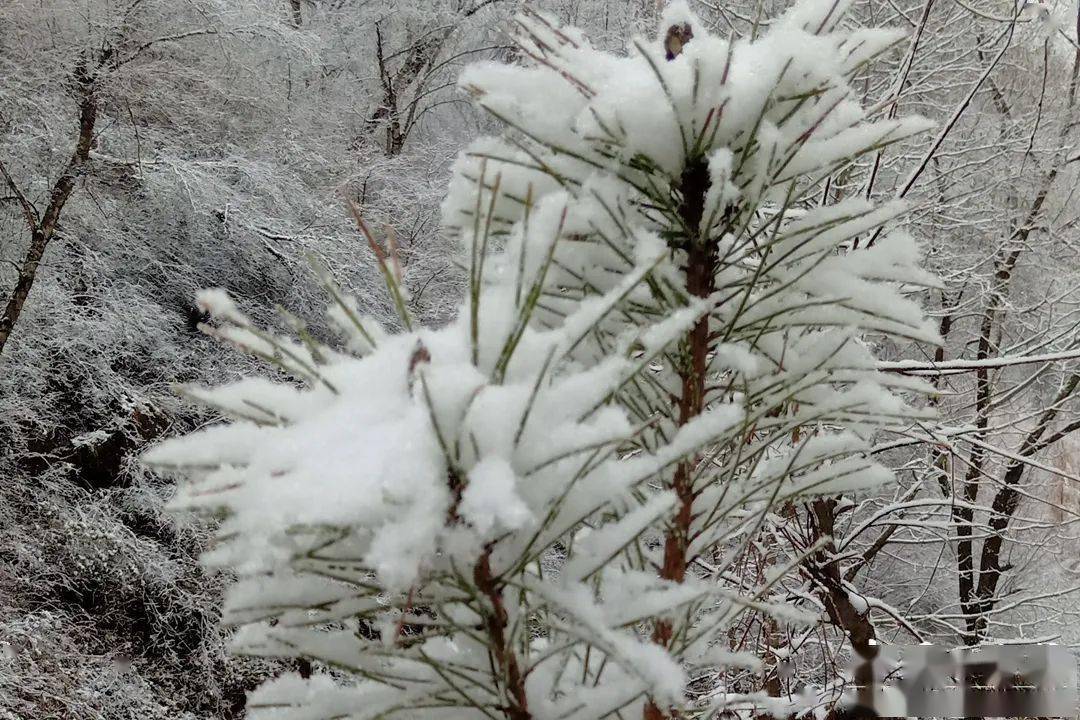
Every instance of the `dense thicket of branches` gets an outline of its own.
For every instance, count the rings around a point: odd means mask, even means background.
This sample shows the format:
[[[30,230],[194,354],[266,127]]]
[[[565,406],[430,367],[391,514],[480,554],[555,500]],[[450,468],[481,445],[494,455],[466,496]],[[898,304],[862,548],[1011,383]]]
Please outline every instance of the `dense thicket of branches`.
[[[284,331],[291,323],[274,305],[312,322],[312,334],[323,339],[323,295],[307,258],[312,256],[375,317],[395,327],[394,301],[383,292],[374,253],[344,210],[343,194],[382,237],[388,225],[397,240],[412,315],[437,326],[449,321],[466,278],[454,263],[458,240],[440,236],[437,218],[451,163],[459,148],[496,126],[454,87],[463,64],[478,60],[520,60],[506,33],[518,0],[440,0],[418,4],[354,0],[15,0],[0,6],[0,469],[0,708],[14,717],[235,717],[242,713],[244,691],[289,667],[226,657],[217,613],[220,585],[196,564],[207,538],[205,526],[161,512],[172,483],[142,470],[135,457],[148,443],[215,419],[174,400],[171,383],[236,377],[252,368],[198,333],[197,288],[224,287],[262,324]],[[876,439],[875,456],[897,471],[899,483],[882,492],[831,496],[783,508],[738,567],[749,589],[774,568],[801,558],[775,589],[775,599],[822,616],[820,624],[806,628],[748,612],[731,634],[731,648],[761,655],[764,669],[727,677],[731,688],[787,697],[809,682],[826,686],[854,642],[931,640],[948,644],[1019,638],[1074,641],[1079,464],[1076,454],[1078,367],[1077,141],[1078,13],[1075,2],[856,0],[845,24],[899,28],[909,36],[853,81],[861,103],[878,119],[917,113],[938,121],[936,130],[867,156],[827,177],[797,210],[852,198],[909,198],[914,209],[907,222],[943,287],[913,294],[931,314],[945,342],[941,347],[870,337],[886,371],[931,381],[938,418]],[[547,0],[529,5],[584,30],[596,46],[620,51],[634,32],[654,36],[663,4],[653,0]],[[689,3],[715,34],[748,38],[760,34],[791,4],[783,0]],[[873,233],[849,244],[856,253],[879,241]]]

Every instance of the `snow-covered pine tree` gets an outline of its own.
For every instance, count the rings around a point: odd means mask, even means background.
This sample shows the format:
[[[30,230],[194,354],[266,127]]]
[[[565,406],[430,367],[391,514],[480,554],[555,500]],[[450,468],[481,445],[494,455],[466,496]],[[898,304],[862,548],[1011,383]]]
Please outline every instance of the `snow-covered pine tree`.
[[[596,51],[580,33],[540,15],[524,14],[514,26],[522,64],[474,66],[460,81],[482,107],[507,124],[505,135],[479,141],[460,156],[443,209],[445,228],[463,243],[468,287],[456,320],[442,329],[419,328],[409,316],[391,241],[385,249],[358,216],[401,314],[402,331],[383,330],[329,282],[331,316],[346,338],[346,350],[327,348],[301,329],[297,342],[260,331],[219,291],[204,292],[199,301],[217,320],[209,331],[287,370],[294,384],[257,379],[187,393],[235,419],[161,445],[146,457],[154,466],[186,470],[192,477],[174,506],[220,513],[220,543],[206,561],[240,574],[225,606],[239,652],[305,659],[318,669],[269,681],[249,698],[252,717],[280,719],[408,717],[592,720],[660,717],[693,708],[708,716],[734,699],[709,677],[745,657],[732,653],[727,631],[746,609],[808,623],[816,617],[770,601],[772,585],[813,548],[779,554],[763,580],[738,577],[738,561],[778,510],[804,497],[863,488],[890,478],[866,453],[871,434],[919,415],[893,391],[922,391],[916,381],[878,375],[868,335],[936,340],[935,332],[900,288],[933,281],[917,268],[912,238],[883,230],[903,209],[856,199],[830,205],[820,187],[830,175],[864,154],[925,128],[923,120],[868,120],[847,84],[853,72],[899,40],[894,31],[841,29],[841,0],[805,0],[752,40],[712,38],[682,2],[669,7],[655,42],[635,41],[624,56]],[[705,679],[703,693],[687,694],[690,675]],[[837,251],[857,238],[865,240],[857,252]]]

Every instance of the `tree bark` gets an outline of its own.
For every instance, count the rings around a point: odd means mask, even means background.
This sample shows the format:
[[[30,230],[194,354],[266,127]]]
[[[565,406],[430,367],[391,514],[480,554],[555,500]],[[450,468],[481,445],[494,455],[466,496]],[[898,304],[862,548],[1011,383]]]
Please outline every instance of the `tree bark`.
[[[997,589],[1002,573],[1008,569],[1001,561],[1005,533],[1019,505],[1020,496],[1017,488],[1027,468],[1025,460],[1076,428],[1072,424],[1046,438],[1046,431],[1058,415],[1062,405],[1080,386],[1080,374],[1072,373],[1064,381],[1055,401],[1043,411],[1036,426],[1025,438],[1014,460],[1006,468],[1000,488],[992,501],[989,525],[990,535],[982,542],[977,576],[974,565],[975,553],[971,538],[974,515],[970,509],[954,513],[958,542],[957,560],[960,573],[960,602],[967,630],[965,642],[973,646],[985,638],[989,614],[997,604]],[[1019,257],[1039,219],[1057,178],[1068,161],[1066,152],[1059,152],[1050,168],[1042,177],[1035,196],[1022,221],[1012,232],[1009,239],[1011,248],[1002,251],[997,262],[993,290],[985,311],[979,339],[978,357],[983,360],[996,345],[995,327],[999,336],[1004,297]],[[1080,46],[1074,54],[1066,101],[1067,112],[1058,139],[1064,143],[1075,122],[1077,93],[1080,88]],[[977,436],[985,437],[991,398],[994,390],[985,369],[980,369],[976,377]],[[978,480],[983,472],[985,449],[975,444],[969,456],[970,469],[965,479],[965,499],[973,505],[978,495]],[[996,86],[992,86],[999,111],[1008,115],[1009,109]],[[1076,31],[1080,34],[1080,8],[1076,16]]]
[[[707,166],[703,159],[695,159],[683,172],[680,183],[681,199],[679,213],[684,230],[681,247],[686,253],[684,269],[688,294],[698,298],[707,298],[715,291],[716,245],[711,240],[700,235],[700,227],[710,180]],[[691,457],[677,464],[671,486],[678,499],[678,509],[665,535],[663,561],[660,575],[664,579],[680,583],[684,581],[689,562],[688,545],[694,514],[693,505],[696,495],[692,477],[699,458]],[[707,315],[697,321],[683,342],[677,424],[682,427],[702,413],[705,408],[707,357],[710,348],[709,319]],[[670,620],[662,618],[655,622],[652,637],[653,642],[666,647],[672,642],[674,629]],[[645,720],[659,720],[664,717],[664,711],[650,701],[644,711]]]
[[[94,75],[85,56],[77,65],[73,74],[79,109],[77,139],[75,148],[66,166],[52,188],[45,212],[39,218],[6,169],[0,164],[0,170],[7,184],[20,200],[30,235],[30,242],[20,266],[16,283],[7,300],[0,321],[0,357],[20,316],[37,276],[41,261],[49,244],[54,237],[62,210],[73,192],[76,180],[89,155],[92,146],[98,110]]]
[[[490,559],[491,549],[489,545],[474,568],[474,581],[491,606],[490,611],[484,614],[483,622],[490,644],[489,648],[494,664],[501,676],[501,682],[506,704],[502,709],[509,720],[531,720],[525,688],[525,679],[521,671],[514,648],[507,643],[506,632],[508,616],[502,596],[503,586],[492,574]]]
[[[853,679],[855,684],[859,708],[862,712],[874,706],[875,680],[871,663],[877,655],[879,650],[876,644],[876,630],[869,617],[869,608],[861,612],[852,602],[842,577],[834,543],[829,540],[821,550],[810,559],[809,573],[818,586],[819,593],[831,623],[845,632],[858,659]],[[832,499],[822,499],[811,502],[816,537],[835,537],[835,513],[836,501]],[[847,716],[851,712],[834,707],[826,718],[832,720]]]

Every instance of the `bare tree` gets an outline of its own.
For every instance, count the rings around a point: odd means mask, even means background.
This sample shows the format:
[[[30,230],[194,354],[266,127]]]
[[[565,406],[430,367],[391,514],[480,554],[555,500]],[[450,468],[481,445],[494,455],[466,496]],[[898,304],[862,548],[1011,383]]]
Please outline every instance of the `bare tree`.
[[[19,267],[15,285],[8,295],[0,321],[0,356],[19,317],[36,278],[42,258],[57,229],[63,209],[75,188],[78,177],[84,170],[93,144],[98,115],[97,76],[112,59],[113,49],[105,49],[94,55],[82,54],[70,74],[76,100],[78,117],[75,135],[75,147],[69,159],[49,191],[47,204],[43,213],[30,201],[0,159],[0,173],[21,209],[30,238],[25,254]]]
[[[456,64],[481,52],[491,51],[493,47],[451,47],[451,40],[468,32],[467,21],[482,11],[498,4],[503,0],[456,0],[444,15],[434,15],[432,23],[416,28],[405,26],[404,47],[394,50],[387,48],[384,26],[394,22],[392,17],[375,20],[375,62],[382,95],[368,122],[372,125],[382,127],[385,137],[383,148],[386,155],[395,156],[401,153],[407,139],[418,122],[439,104],[435,96],[455,84],[454,73]]]

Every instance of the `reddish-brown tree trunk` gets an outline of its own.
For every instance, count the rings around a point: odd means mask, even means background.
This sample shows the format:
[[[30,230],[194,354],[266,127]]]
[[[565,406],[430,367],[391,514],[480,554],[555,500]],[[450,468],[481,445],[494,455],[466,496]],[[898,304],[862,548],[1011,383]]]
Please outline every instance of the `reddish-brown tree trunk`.
[[[697,159],[683,171],[680,185],[681,197],[679,213],[683,229],[680,247],[686,252],[685,271],[687,293],[697,298],[707,298],[715,291],[716,245],[700,234],[700,225],[704,211],[705,197],[709,187],[708,167],[703,160]],[[698,457],[690,457],[676,465],[671,486],[678,499],[678,509],[665,534],[663,561],[660,574],[663,579],[680,583],[684,580],[689,562],[688,547],[694,513],[695,490],[693,480]],[[683,364],[678,370],[680,377],[680,395],[678,399],[678,426],[685,425],[701,414],[705,407],[705,391],[709,346],[709,318],[707,314],[697,322],[683,341]],[[652,637],[653,642],[666,647],[672,642],[674,629],[670,620],[661,618],[655,622]],[[644,714],[645,720],[660,720],[666,713],[654,703],[648,702]]]

